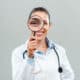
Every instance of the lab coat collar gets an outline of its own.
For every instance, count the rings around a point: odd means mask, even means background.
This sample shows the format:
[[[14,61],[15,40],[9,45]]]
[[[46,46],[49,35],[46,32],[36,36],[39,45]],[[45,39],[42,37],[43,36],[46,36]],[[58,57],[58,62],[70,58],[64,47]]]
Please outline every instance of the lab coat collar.
[[[48,47],[48,49],[53,49],[55,47],[53,42],[51,41],[46,37],[46,39],[45,37],[46,43]],[[23,58],[25,58],[25,54],[27,51],[27,47],[29,39],[28,39],[25,44],[25,49],[23,53]],[[34,51],[37,52],[37,51],[38,50]]]

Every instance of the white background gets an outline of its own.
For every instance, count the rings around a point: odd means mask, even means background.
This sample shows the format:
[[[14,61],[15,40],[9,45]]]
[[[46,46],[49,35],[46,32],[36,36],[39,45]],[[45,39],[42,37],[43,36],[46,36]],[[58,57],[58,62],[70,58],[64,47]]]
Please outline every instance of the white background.
[[[29,31],[26,25],[27,18],[30,12],[33,8],[37,6],[41,6],[45,7],[49,10],[51,17],[51,18],[53,25],[49,33],[48,37],[63,46],[66,50],[68,58],[74,71],[76,80],[80,80],[80,61],[79,63],[80,57],[80,1],[78,0],[0,0],[0,80],[11,80],[11,53],[14,48],[24,43],[27,39],[29,35]]]

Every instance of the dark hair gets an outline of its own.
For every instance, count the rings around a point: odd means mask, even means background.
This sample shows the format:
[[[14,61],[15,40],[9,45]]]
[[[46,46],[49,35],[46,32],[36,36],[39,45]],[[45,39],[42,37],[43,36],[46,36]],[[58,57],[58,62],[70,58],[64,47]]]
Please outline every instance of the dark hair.
[[[49,19],[49,24],[50,22],[50,15],[48,11],[48,10],[43,7],[37,7],[33,9],[30,14],[28,19],[30,19],[30,18],[32,14],[33,13],[39,11],[44,12],[48,15]]]

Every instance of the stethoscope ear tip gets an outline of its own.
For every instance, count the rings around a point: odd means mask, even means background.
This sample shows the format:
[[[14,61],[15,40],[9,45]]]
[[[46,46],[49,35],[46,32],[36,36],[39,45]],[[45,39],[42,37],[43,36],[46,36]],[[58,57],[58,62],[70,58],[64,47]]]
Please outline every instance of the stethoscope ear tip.
[[[62,67],[59,67],[58,70],[59,73],[62,73],[63,71]]]

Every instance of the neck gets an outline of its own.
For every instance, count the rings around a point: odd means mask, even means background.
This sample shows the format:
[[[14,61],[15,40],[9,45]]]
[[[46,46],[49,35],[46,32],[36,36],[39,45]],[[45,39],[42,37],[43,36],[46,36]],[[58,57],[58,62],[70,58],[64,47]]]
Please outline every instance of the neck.
[[[48,47],[46,43],[46,40],[44,39],[42,40],[41,40],[39,44],[40,44],[38,48],[37,49],[42,51],[45,52],[46,52],[46,51]]]

